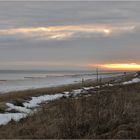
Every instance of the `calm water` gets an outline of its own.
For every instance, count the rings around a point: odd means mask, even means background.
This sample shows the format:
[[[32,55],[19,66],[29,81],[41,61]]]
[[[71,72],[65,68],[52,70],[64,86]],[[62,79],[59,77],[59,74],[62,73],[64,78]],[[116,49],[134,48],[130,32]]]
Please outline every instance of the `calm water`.
[[[15,70],[0,70],[0,79],[1,81],[6,80],[23,80],[27,78],[39,78],[52,77],[56,77],[71,76],[75,76],[90,75],[94,72],[90,71],[33,71],[29,70],[31,71]]]

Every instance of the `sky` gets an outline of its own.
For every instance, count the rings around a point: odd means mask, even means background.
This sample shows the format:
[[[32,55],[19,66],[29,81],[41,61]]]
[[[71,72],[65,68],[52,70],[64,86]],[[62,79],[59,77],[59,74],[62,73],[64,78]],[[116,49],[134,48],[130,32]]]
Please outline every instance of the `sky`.
[[[140,21],[140,2],[123,2],[119,1],[114,2],[92,1],[67,2],[61,1],[45,2],[26,2],[28,1],[19,2],[1,1],[0,4],[0,69],[31,69],[54,70],[90,70],[99,67],[102,69],[140,70]]]

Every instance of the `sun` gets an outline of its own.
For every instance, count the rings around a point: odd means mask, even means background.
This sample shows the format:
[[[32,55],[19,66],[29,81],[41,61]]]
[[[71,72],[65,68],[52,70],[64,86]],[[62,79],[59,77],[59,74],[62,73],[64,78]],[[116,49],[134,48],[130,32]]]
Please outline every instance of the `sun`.
[[[111,30],[107,29],[105,29],[103,30],[106,35],[107,33],[107,35],[111,33]]]

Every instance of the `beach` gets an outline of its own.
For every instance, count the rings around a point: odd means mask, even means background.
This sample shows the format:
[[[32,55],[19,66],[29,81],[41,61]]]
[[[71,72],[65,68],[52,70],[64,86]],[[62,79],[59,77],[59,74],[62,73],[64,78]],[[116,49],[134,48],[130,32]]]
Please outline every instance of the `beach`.
[[[12,0],[0,2],[0,139],[140,139],[140,60],[140,46],[140,17],[138,13],[140,13],[140,2],[136,1],[78,1],[74,0],[70,1],[63,1],[59,0],[53,1],[37,1]]]
[[[43,98],[50,96],[50,98],[49,99],[56,95],[56,96],[60,94],[60,98],[64,95],[66,94],[66,96],[71,96],[70,92],[71,93],[72,92],[75,94],[80,94],[82,91],[82,89],[84,93],[85,92],[95,87],[96,88],[97,86],[97,89],[99,85],[112,86],[110,85],[116,81],[117,83],[120,81],[124,80],[124,75],[120,75],[120,74],[117,76],[107,76],[106,78],[102,78],[102,80],[98,81],[98,83],[97,84],[97,79],[90,79],[76,83],[67,84],[53,87],[49,87],[33,89],[22,90],[20,91],[12,91],[1,94],[0,95],[0,108],[1,112],[5,112],[6,111],[8,107],[7,103],[12,103],[21,104],[24,102],[28,102],[32,98],[36,97],[41,99],[41,103],[39,100],[40,105],[43,102],[47,102],[48,98],[46,100],[44,99],[42,101],[42,97]],[[130,74],[126,76],[129,77],[130,77],[134,74]],[[22,108],[24,109],[22,110],[28,110],[26,109]],[[23,117],[25,115],[24,113]],[[37,100],[39,99],[35,99]],[[35,106],[36,108],[36,105]],[[34,109],[34,106],[33,107]],[[21,117],[21,114],[20,115]]]
[[[6,137],[15,138],[39,138],[41,131],[44,133],[49,129],[55,129],[58,127],[57,124],[53,128],[48,124],[46,124],[47,128],[42,128],[42,123],[36,121],[42,119],[42,120],[46,119],[47,123],[53,121],[53,117],[56,115],[55,113],[66,115],[61,117],[67,122],[62,122],[64,129],[65,124],[70,125],[67,121],[75,121],[72,119],[75,115],[79,118],[73,111],[76,110],[81,114],[79,111],[82,109],[86,108],[85,113],[91,108],[93,103],[95,102],[95,109],[100,102],[99,111],[103,107],[108,107],[103,105],[104,99],[106,100],[107,104],[111,104],[117,107],[124,105],[120,102],[126,100],[126,98],[133,99],[132,97],[129,97],[134,90],[137,93],[139,86],[140,79],[133,74],[130,74],[125,77],[120,76],[104,78],[102,79],[102,83],[97,83],[97,79],[92,81],[85,81],[85,83],[72,84],[49,88],[44,88],[31,90],[19,91],[11,92],[0,95],[0,124],[1,122],[0,129],[1,133],[6,129],[11,132],[7,137],[4,133],[2,134],[0,133],[2,138]],[[35,122],[43,129],[40,131],[38,136],[34,134],[33,135],[29,134],[23,134],[19,137],[18,130],[22,130],[21,126],[22,122],[24,124],[24,129],[27,129],[26,123],[29,123],[30,131],[35,124],[31,121],[36,118]],[[46,135],[42,134],[43,138],[65,138],[64,134],[68,135],[67,137],[72,138],[72,137],[66,133],[73,133],[73,131],[69,132],[64,131],[59,133],[60,137],[55,134],[53,137],[51,134],[52,132],[57,133],[53,130]],[[111,99],[108,98],[112,98],[115,100],[119,98],[117,106],[114,103],[116,102],[107,102]],[[90,112],[86,115],[93,115],[98,116],[97,112]],[[96,138],[106,137],[105,135],[101,136],[102,135],[96,135],[95,139]],[[11,128],[14,127],[17,132],[15,135]],[[72,118],[64,118],[68,115],[73,116]],[[74,138],[80,138],[74,133]],[[85,137],[87,138],[94,137],[90,135]],[[88,116],[86,119],[82,118],[86,121],[89,120]],[[48,118],[52,113],[52,119]],[[72,128],[76,128],[74,124],[72,124]],[[80,130],[77,130],[76,133],[81,133]],[[112,111],[117,110],[109,107]],[[48,115],[45,117],[46,111]],[[95,117],[93,121],[97,121]],[[123,109],[127,112],[126,108]],[[68,110],[71,112],[69,115]],[[100,129],[101,133],[103,128]],[[66,112],[63,112],[63,108]],[[11,122],[11,118],[13,121],[15,122]],[[108,138],[111,136],[108,134]],[[123,95],[125,91],[125,96]],[[120,113],[119,111],[116,115]],[[55,117],[58,118],[59,115]],[[83,121],[79,123],[84,123]],[[126,93],[128,93],[128,97]],[[85,115],[82,117],[86,117]],[[79,122],[78,120],[75,122]],[[38,131],[38,127],[37,129],[36,131]],[[101,123],[104,124],[104,122]],[[59,123],[61,122],[56,122]]]
[[[28,79],[28,81],[20,80],[21,83],[19,84],[19,80],[16,80],[8,81],[9,83],[13,85],[13,86],[8,87],[8,84],[5,88],[5,85],[1,83],[0,86],[3,86],[3,88],[1,88],[0,101],[10,100],[11,99],[24,98],[28,98],[34,96],[42,95],[47,94],[53,94],[59,92],[63,92],[69,90],[76,89],[80,88],[84,86],[91,86],[96,85],[97,80],[96,77],[97,77],[95,74],[91,75],[91,74],[89,75],[84,77],[84,75],[76,76],[75,75],[73,76],[58,76],[54,78],[54,75],[52,78],[54,79],[50,85],[46,84],[41,85],[40,80],[40,78],[36,78],[35,81],[37,81],[38,84],[39,82],[39,86],[35,84],[34,86],[34,79]],[[122,79],[124,77],[123,73],[116,73],[114,74],[103,74],[98,78],[103,82],[103,83],[118,79]],[[26,88],[23,88],[25,83],[28,84],[29,81],[31,82],[31,84],[32,88],[31,89],[28,85]],[[44,79],[44,76],[41,80],[45,81],[45,83],[50,83],[46,77]],[[57,77],[58,79],[56,80],[58,80],[57,84],[53,83],[53,82]],[[82,79],[84,79],[84,83],[82,83]],[[22,85],[22,87],[18,85],[23,84]],[[61,82],[59,81],[61,78]],[[77,81],[74,80],[78,79],[77,80]],[[102,79],[99,78],[101,78],[102,76]],[[7,83],[7,81],[5,82]],[[16,88],[17,87],[19,88]],[[6,89],[3,89],[4,88]]]
[[[71,84],[76,84],[80,82],[82,82],[82,80],[86,81],[87,80],[95,80],[96,78],[96,73],[91,71],[54,71],[56,72],[44,71],[0,71],[0,94],[5,93],[13,91],[17,91],[33,89],[43,88],[50,87],[54,87]],[[117,73],[113,73],[113,72],[111,73],[103,73],[99,75],[99,79],[116,76],[123,75],[123,72]]]

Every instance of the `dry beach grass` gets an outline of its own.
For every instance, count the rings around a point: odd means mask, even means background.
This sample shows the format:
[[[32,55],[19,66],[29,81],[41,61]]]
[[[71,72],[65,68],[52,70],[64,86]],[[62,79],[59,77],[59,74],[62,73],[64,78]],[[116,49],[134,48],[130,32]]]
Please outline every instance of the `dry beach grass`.
[[[4,126],[0,126],[0,138],[43,138],[71,138],[69,139],[76,138],[80,138],[84,139],[93,138],[117,138],[115,139],[121,138],[125,138],[129,139],[136,138],[140,138],[140,133],[139,135],[140,129],[140,83],[128,85],[118,85],[111,87],[103,87],[96,91],[89,91],[90,96],[81,96],[78,98],[62,98],[59,100],[53,101],[47,104],[43,104],[42,107],[38,113],[34,115],[20,121],[21,122],[16,122],[12,121],[8,124]],[[126,79],[130,79],[131,77],[126,77]]]

